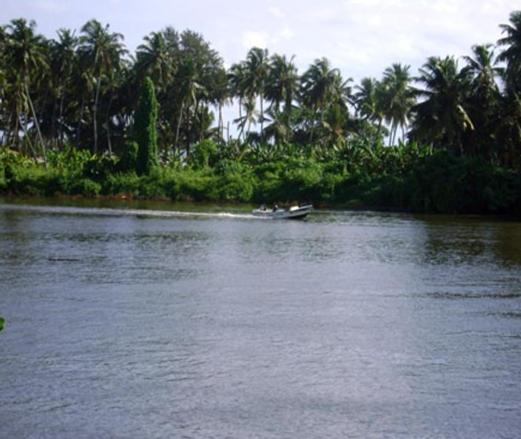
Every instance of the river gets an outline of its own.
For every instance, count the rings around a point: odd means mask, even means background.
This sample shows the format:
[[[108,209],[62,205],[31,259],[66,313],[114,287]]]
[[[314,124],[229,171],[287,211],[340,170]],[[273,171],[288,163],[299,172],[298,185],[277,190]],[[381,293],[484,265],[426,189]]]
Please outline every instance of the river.
[[[419,216],[404,214],[316,210],[306,221],[278,221],[252,218],[244,208],[191,207],[165,204],[76,207],[5,201],[0,204],[0,313],[8,322],[0,335],[0,437],[9,438],[344,438],[399,437],[482,438],[521,437],[521,222],[481,217]]]

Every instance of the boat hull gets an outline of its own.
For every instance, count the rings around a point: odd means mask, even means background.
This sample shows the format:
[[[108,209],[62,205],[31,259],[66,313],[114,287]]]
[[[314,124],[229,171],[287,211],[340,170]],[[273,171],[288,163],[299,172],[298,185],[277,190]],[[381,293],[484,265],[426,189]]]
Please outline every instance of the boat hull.
[[[295,206],[288,209],[266,210],[268,209],[255,209],[251,212],[254,216],[263,218],[272,219],[302,219],[306,217],[311,211],[313,209],[312,205],[306,205],[304,206]]]

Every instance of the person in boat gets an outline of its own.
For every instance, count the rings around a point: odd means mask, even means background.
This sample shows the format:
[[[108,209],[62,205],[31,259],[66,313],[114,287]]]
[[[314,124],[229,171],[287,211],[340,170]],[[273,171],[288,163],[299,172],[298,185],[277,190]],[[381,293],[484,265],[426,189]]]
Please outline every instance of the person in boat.
[[[263,202],[263,204],[261,204],[259,209],[263,211],[266,211],[266,206]]]
[[[272,211],[275,212],[278,210],[278,205],[276,204],[275,203]]]

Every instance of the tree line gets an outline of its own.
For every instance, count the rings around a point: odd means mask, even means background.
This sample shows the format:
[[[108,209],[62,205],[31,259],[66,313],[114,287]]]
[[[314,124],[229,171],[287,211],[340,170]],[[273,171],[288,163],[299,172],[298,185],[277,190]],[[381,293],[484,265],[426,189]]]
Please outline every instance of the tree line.
[[[180,33],[171,28],[148,34],[132,56],[126,49],[121,35],[95,20],[88,21],[78,32],[61,28],[53,40],[37,34],[36,23],[17,18],[0,29],[0,192],[40,195],[65,194],[94,196],[124,194],[132,197],[259,202],[302,200],[352,207],[376,207],[441,212],[482,212],[521,213],[521,11],[513,11],[507,24],[500,25],[500,37],[496,44],[475,45],[467,57],[429,57],[414,77],[409,66],[397,62],[384,70],[381,78],[364,78],[357,84],[324,58],[316,60],[300,74],[293,59],[255,47],[248,51],[245,59],[225,69],[222,58],[200,34],[187,30]],[[232,127],[224,122],[223,108],[230,104],[237,113]]]
[[[415,77],[407,65],[397,63],[384,70],[382,79],[365,78],[358,84],[347,78],[325,58],[318,59],[301,75],[292,59],[254,46],[244,60],[225,70],[222,58],[200,34],[189,30],[179,33],[171,27],[146,35],[133,56],[129,54],[123,42],[123,36],[95,20],[88,21],[79,32],[61,28],[53,40],[36,33],[36,22],[18,18],[0,28],[0,128],[2,144],[45,159],[47,149],[69,145],[89,149],[96,153],[121,151],[128,137],[143,79],[148,76],[153,80],[159,105],[157,126],[159,150],[163,158],[175,155],[189,156],[191,147],[202,140],[211,138],[221,144],[254,145],[297,145],[303,147],[344,147],[351,139],[361,139],[373,145],[386,139],[393,145],[400,138],[469,155],[477,154],[510,166],[518,166],[521,141],[521,10],[511,13],[509,23],[500,25],[501,37],[495,45],[483,44],[472,47],[472,53],[460,60],[453,57],[429,57]],[[235,101],[238,112],[233,136],[224,125],[222,107]]]

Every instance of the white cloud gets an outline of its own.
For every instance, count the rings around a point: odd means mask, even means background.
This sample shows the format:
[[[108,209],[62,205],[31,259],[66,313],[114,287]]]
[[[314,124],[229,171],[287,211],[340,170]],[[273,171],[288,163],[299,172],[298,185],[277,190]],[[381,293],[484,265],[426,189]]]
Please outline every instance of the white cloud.
[[[269,6],[268,8],[268,12],[274,17],[280,19],[284,18],[285,17],[285,13],[279,8],[275,6]]]
[[[290,28],[288,27],[284,27],[279,34],[281,38],[288,40],[294,37],[295,36],[295,32]]]
[[[411,64],[412,72],[424,63],[428,56],[453,54],[457,56],[468,54],[473,44],[496,41],[501,35],[498,24],[508,22],[510,12],[517,7],[513,0],[322,0],[268,0],[257,2],[245,2],[241,0],[230,0],[224,3],[208,0],[192,0],[186,3],[179,0],[114,0],[27,0],[0,0],[0,24],[4,24],[17,17],[35,18],[39,31],[52,38],[59,27],[79,28],[84,22],[94,16],[102,22],[111,24],[111,29],[123,33],[131,51],[141,42],[144,35],[169,25],[179,30],[189,28],[201,33],[220,53],[229,65],[244,58],[246,49],[256,46],[268,48],[272,52],[295,56],[300,70],[304,70],[316,58],[325,56],[348,77],[377,76],[394,61]]]
[[[62,13],[68,10],[69,8],[66,2],[62,2],[55,0],[34,0],[31,6],[36,9],[39,9],[45,12],[56,13]]]
[[[248,49],[252,47],[256,47],[265,48],[268,46],[268,36],[265,32],[251,31],[247,31],[243,33],[242,42],[242,46]]]

